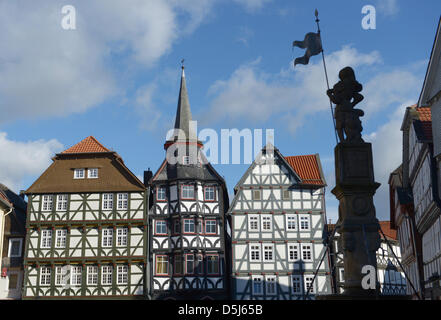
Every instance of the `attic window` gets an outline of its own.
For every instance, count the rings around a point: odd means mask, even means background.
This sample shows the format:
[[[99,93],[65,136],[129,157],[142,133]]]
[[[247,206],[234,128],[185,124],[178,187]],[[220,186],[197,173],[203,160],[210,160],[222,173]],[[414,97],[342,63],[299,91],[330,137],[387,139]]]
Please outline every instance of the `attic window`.
[[[85,177],[85,169],[74,169],[74,179],[84,179]]]
[[[189,165],[190,163],[190,157],[188,156],[184,156],[183,159],[183,164],[185,165]]]
[[[89,168],[88,171],[88,178],[98,178],[98,168]]]

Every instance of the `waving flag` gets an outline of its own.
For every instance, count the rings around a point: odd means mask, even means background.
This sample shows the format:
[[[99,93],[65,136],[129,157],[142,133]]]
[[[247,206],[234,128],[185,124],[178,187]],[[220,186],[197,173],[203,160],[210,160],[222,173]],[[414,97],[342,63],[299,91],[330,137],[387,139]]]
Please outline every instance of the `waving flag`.
[[[305,65],[309,63],[309,61],[310,57],[318,54],[322,52],[322,47],[321,43],[320,34],[311,32],[306,34],[304,40],[302,41],[294,41],[293,43],[293,47],[297,46],[298,47],[304,49],[306,49],[305,56],[296,58],[294,62],[294,66],[297,64],[303,64]]]

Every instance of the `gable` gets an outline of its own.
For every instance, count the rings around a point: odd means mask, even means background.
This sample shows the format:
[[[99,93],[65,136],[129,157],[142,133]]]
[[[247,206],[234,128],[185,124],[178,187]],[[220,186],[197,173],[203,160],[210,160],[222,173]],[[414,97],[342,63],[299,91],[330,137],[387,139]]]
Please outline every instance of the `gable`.
[[[145,188],[141,181],[120,161],[116,157],[113,153],[99,154],[94,157],[84,155],[56,157],[51,165],[34,183],[26,192],[27,194],[34,193],[55,193],[106,192],[129,191],[143,191]],[[87,176],[83,179],[74,179],[74,168],[98,168],[98,178],[94,179],[88,179]]]

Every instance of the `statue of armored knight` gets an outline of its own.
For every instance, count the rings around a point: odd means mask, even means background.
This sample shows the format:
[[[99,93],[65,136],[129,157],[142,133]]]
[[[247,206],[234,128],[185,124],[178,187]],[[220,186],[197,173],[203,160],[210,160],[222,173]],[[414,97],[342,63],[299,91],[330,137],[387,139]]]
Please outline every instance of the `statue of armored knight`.
[[[336,122],[336,129],[341,142],[361,143],[364,142],[361,136],[362,126],[359,118],[365,114],[361,109],[354,109],[355,105],[362,101],[364,97],[360,93],[362,90],[362,85],[356,80],[354,70],[350,67],[344,67],[339,73],[340,81],[334,85],[333,89],[328,89],[327,94],[332,102],[336,104],[335,114],[334,115]]]

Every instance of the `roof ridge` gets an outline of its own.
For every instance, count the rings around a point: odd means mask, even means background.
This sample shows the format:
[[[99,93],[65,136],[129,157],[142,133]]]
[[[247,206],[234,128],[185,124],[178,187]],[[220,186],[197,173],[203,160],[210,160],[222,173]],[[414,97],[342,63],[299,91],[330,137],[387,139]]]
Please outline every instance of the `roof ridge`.
[[[79,142],[67,149],[61,152],[63,154],[88,153],[92,153],[111,152],[108,148],[105,147],[92,135],[85,138]]]

